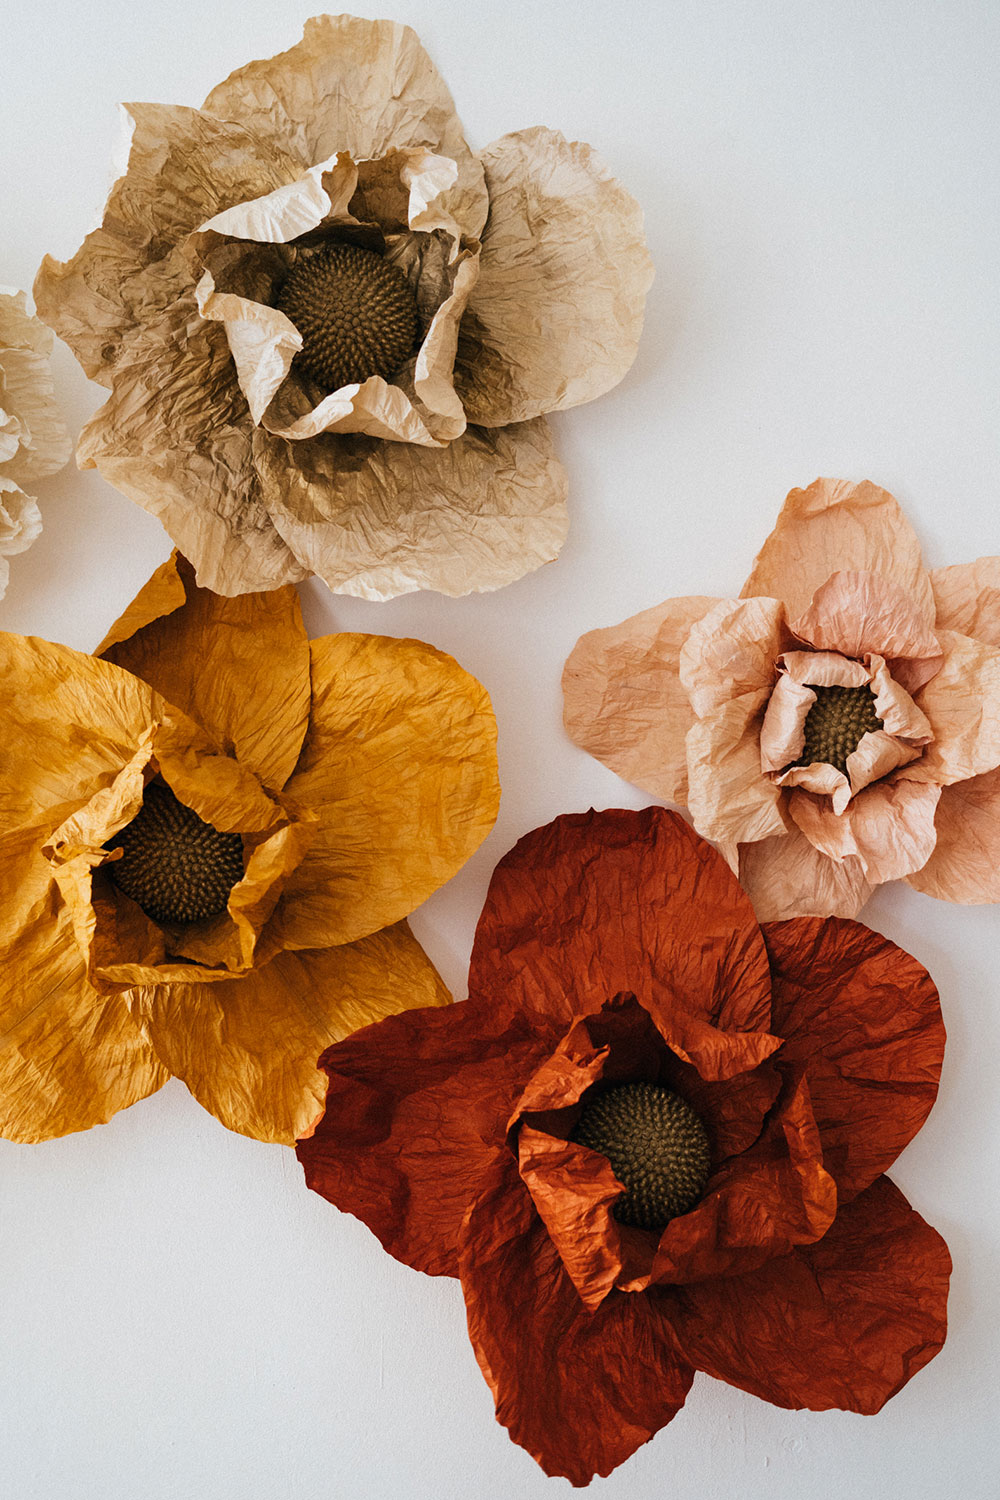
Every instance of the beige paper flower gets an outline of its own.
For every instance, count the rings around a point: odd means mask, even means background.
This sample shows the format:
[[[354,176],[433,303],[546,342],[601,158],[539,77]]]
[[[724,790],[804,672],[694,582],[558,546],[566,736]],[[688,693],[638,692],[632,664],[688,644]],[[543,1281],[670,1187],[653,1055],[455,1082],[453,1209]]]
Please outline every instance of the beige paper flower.
[[[565,723],[574,740],[614,770],[661,798],[687,805],[698,832],[717,841],[740,875],[762,921],[805,915],[855,916],[876,885],[899,878],[940,899],[969,903],[1000,902],[1000,557],[926,572],[915,535],[893,496],[871,484],[822,480],[790,494],[739,599],[679,598],[580,639],[564,673]]]
[[[476,157],[465,143],[449,92],[412,31],[393,22],[322,16],[307,23],[302,42],[279,56],[245,66],[212,91],[202,109],[130,104],[128,167],[111,192],[102,225],[66,265],[45,260],[35,287],[40,312],[112,395],[83,433],[77,457],[158,517],[196,567],[200,584],[227,595],[268,588],[315,572],[334,590],[380,599],[427,587],[452,595],[500,587],[556,556],[566,533],[565,474],[555,458],[544,414],[589,401],[619,382],[634,358],[651,271],[638,207],[588,147],[542,127],[507,135]]]
[[[68,460],[72,449],[69,436],[57,413],[48,361],[53,338],[38,320],[27,313],[24,293],[0,285],[0,598],[4,596],[9,576],[8,557],[25,551],[43,529],[37,501],[22,488],[61,469]]]

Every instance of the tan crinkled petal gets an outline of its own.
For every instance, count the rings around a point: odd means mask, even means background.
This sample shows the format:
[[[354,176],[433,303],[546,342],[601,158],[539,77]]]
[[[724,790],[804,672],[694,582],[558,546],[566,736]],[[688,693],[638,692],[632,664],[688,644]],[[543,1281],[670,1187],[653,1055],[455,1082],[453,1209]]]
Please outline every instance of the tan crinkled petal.
[[[18,1142],[35,1142],[103,1123],[121,1109],[158,1090],[168,1076],[118,995],[99,995],[88,983],[84,957],[77,944],[71,919],[39,849],[45,833],[30,828],[0,840],[0,896],[5,916],[0,938],[0,1135]]]
[[[197,587],[190,564],[175,554],[146,586],[97,652],[145,681],[204,728],[267,785],[280,791],[296,764],[308,723],[311,697],[309,648],[297,595],[291,587],[227,599]]]
[[[702,835],[724,845],[755,841],[784,833],[785,823],[781,808],[783,799],[780,787],[761,771],[760,713],[749,714],[744,700],[736,699],[713,711],[708,717],[696,721],[688,733],[686,743],[689,783],[688,806],[694,826]]]
[[[968,563],[932,570],[930,576],[937,609],[937,622],[940,626],[954,630],[990,645],[1000,647],[1000,556],[987,556]]]
[[[185,556],[194,564],[200,584],[224,595],[263,590],[301,579],[306,574],[280,537],[262,503],[257,476],[251,460],[251,424],[223,330],[199,317],[193,291],[175,296],[161,312],[149,306],[147,320],[123,340],[124,356],[111,397],[82,431],[77,457],[82,467],[97,467],[107,480],[160,520]],[[184,273],[180,256],[170,273],[179,288]]]
[[[853,856],[837,862],[820,853],[795,826],[786,835],[740,846],[739,854],[739,876],[760,922],[776,921],[798,916],[856,916],[874,888],[866,880],[861,861]]]
[[[271,941],[293,948],[321,947],[353,941],[406,916],[462,866],[493,827],[499,802],[495,744],[496,724],[486,691],[449,657],[420,642],[345,633],[311,642],[313,695],[311,722],[298,767],[287,784],[286,793],[319,816],[319,832],[289,883],[267,934]]]
[[[816,590],[835,572],[847,570],[882,574],[905,592],[928,628],[933,629],[935,614],[929,578],[923,566],[919,543],[895,498],[867,481],[857,485],[841,480],[818,479],[807,488],[790,491],[774,529],[758,555],[752,572],[741,593],[744,598],[767,595],[783,599],[792,618],[808,609]]]
[[[775,785],[782,787],[800,788],[820,796],[830,798],[834,812],[841,813],[847,806],[851,797],[851,785],[846,775],[828,762],[814,762],[804,766],[791,767],[775,778]]]
[[[875,697],[875,710],[887,734],[900,737],[913,746],[924,746],[934,738],[931,724],[905,688],[897,681],[882,657],[875,655],[869,659],[870,688]]]
[[[1000,764],[1000,650],[947,629],[939,630],[944,657],[940,670],[916,695],[916,703],[929,721],[934,737],[919,760],[904,773],[908,780],[934,782],[947,785],[983,774]]]
[[[846,757],[846,769],[852,793],[856,794],[874,782],[888,775],[894,770],[919,758],[920,748],[902,742],[893,734],[882,731],[865,733],[855,750]]]
[[[762,710],[776,682],[778,657],[790,642],[783,603],[770,597],[743,600],[722,600],[692,626],[680,652],[680,677],[696,714],[703,717],[734,700],[746,700],[748,712]]]
[[[898,780],[868,786],[853,799],[843,813],[837,814],[826,800],[798,792],[789,799],[788,809],[796,825],[820,854],[837,861],[856,857],[871,886],[907,876],[927,863],[935,844],[935,812],[940,794],[939,786]]]
[[[876,653],[885,658],[926,662],[929,670],[939,662],[941,654],[938,640],[928,623],[926,610],[918,609],[904,590],[887,578],[871,572],[838,571],[819,586],[807,610],[790,623],[795,636],[819,650],[838,652],[849,658],[860,658]]]
[[[692,625],[712,608],[717,601],[701,595],[670,600],[612,627],[592,631],[580,637],[565,665],[563,680],[565,729],[577,744],[621,776],[659,798],[684,805],[688,792],[685,736],[693,721],[693,711],[679,676],[680,650]]]
[[[982,775],[942,788],[936,815],[936,845],[926,865],[907,877],[908,883],[916,889],[939,899],[968,904],[1000,903],[1000,767]]]
[[[500,588],[556,557],[567,534],[566,475],[554,454],[548,426],[543,419],[492,432],[474,427],[441,451],[361,438],[289,443],[257,430],[254,457],[272,520],[301,565],[318,575],[332,590],[372,599],[387,599],[419,589],[434,589],[452,597]]]
[[[38,319],[27,314],[25,293],[0,285],[0,481],[8,481],[17,487],[31,484],[58,471],[68,462],[72,449],[69,435],[58,413],[48,360],[54,343],[50,332]],[[12,441],[3,442],[5,431],[10,433]],[[10,509],[14,501],[4,501],[5,508]],[[4,492],[13,494],[4,484]]]
[[[10,570],[5,558],[25,552],[42,531],[42,518],[37,502],[25,493],[13,482],[0,475],[0,598],[3,594]]]
[[[34,294],[40,317],[70,346],[88,375],[108,386],[119,358],[127,365],[129,353],[122,348],[122,338],[147,320],[160,278],[145,273],[204,221],[221,210],[279,187],[302,169],[286,143],[257,136],[242,125],[187,108],[160,104],[133,104],[124,109],[128,163],[109,195],[102,226],[88,235],[77,255],[64,264],[46,256],[35,280]]]
[[[817,696],[810,687],[784,672],[778,678],[766,708],[760,734],[760,765],[763,772],[779,773],[801,755],[805,740],[805,722]]]
[[[316,1067],[323,1050],[358,1029],[414,1006],[444,1006],[451,996],[404,921],[360,941],[325,950],[284,953],[251,975],[210,985],[186,984],[135,990],[125,997],[166,1067],[185,1082],[197,1100],[230,1129],[260,1140],[290,1145],[309,1133],[323,1111],[328,1077]]]
[[[482,153],[491,204],[477,282],[463,326],[456,384],[471,421],[495,427],[575,406],[600,396],[619,382],[633,363],[643,322],[645,298],[653,278],[640,209],[588,144],[568,141],[558,132],[538,127],[506,135]]]
[[[458,180],[449,206],[468,236],[478,237],[486,218],[488,204],[481,165],[468,149],[448,88],[412,30],[395,22],[325,15],[306,21],[302,42],[273,58],[255,61],[236,71],[210,92],[203,108],[224,119],[238,121],[277,146],[294,150],[303,166],[310,166],[342,150],[358,160],[380,158],[390,151],[423,146],[458,163]]]

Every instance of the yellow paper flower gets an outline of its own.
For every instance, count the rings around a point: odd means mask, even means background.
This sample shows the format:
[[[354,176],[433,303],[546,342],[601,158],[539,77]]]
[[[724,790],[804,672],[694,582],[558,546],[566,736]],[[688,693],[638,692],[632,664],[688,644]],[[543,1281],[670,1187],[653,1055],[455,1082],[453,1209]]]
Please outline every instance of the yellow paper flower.
[[[599,397],[622,378],[634,358],[651,271],[638,207],[588,147],[541,127],[505,136],[477,157],[468,148],[446,86],[411,30],[392,22],[322,16],[307,23],[302,42],[281,55],[243,67],[211,92],[202,109],[131,104],[128,166],[111,193],[103,223],[66,265],[45,260],[35,287],[40,313],[112,395],[83,433],[78,458],[162,520],[207,587],[230,596],[318,574],[334,590],[381,600],[424,587],[455,595],[500,587],[556,556],[566,533],[565,474],[555,457],[544,415]]]
[[[409,1006],[447,1004],[445,987],[406,926],[407,915],[461,866],[491,829],[498,805],[494,719],[485,690],[450,658],[421,642],[348,634],[307,641],[294,588],[226,600],[196,587],[189,564],[175,555],[146,585],[93,657],[38,639],[0,634],[0,664],[5,732],[0,748],[0,896],[5,914],[0,946],[0,1135],[29,1142],[89,1127],[157,1089],[173,1073],[229,1128],[265,1140],[289,1143],[308,1130],[322,1109],[324,1089],[315,1061],[326,1046],[361,1026]]]
[[[43,528],[36,500],[22,488],[61,469],[68,460],[72,449],[69,436],[57,413],[48,362],[53,340],[47,329],[26,311],[25,293],[0,285],[0,599],[5,593],[9,576],[8,557],[27,550]]]

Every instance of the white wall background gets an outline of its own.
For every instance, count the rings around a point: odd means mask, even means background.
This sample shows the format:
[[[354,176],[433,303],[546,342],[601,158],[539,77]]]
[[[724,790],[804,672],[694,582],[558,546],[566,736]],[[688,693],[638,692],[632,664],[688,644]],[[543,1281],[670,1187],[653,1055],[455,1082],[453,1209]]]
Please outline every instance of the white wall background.
[[[1000,10],[992,0],[623,0],[398,0],[395,17],[414,25],[450,83],[471,143],[482,146],[508,130],[543,122],[596,145],[644,205],[657,273],[638,365],[610,398],[555,420],[572,484],[572,535],[559,562],[496,595],[453,601],[426,594],[379,606],[302,589],[312,633],[346,628],[422,637],[452,652],[488,685],[500,720],[504,801],[497,830],[472,863],[416,916],[416,929],[458,996],[491,867],[521,833],[563,811],[645,801],[567,742],[560,725],[560,668],[577,635],[677,594],[737,591],[786,491],[821,474],[877,480],[908,506],[932,566],[1000,551],[1000,336],[997,294]],[[506,1439],[468,1346],[458,1283],[426,1279],[388,1259],[365,1229],[304,1189],[294,1155],[226,1133],[176,1082],[99,1130],[34,1148],[0,1143],[0,1495],[5,1500],[505,1500],[569,1494]],[[953,1247],[952,1331],[944,1352],[877,1417],[782,1412],[701,1376],[677,1420],[596,1491],[609,1500],[992,1500],[1000,1491],[996,1409],[1000,1216],[999,911],[948,906],[890,887],[868,906],[867,920],[918,954],[938,980],[950,1036],[940,1103],[893,1176]],[[0,281],[28,287],[43,251],[68,256],[94,222],[108,184],[118,99],[196,104],[232,67],[293,43],[309,0],[7,1],[0,27]],[[30,554],[15,559],[0,625],[90,648],[170,547],[158,525],[93,475],[67,472],[41,490],[47,529]],[[75,427],[99,401],[62,347],[56,355],[57,390]]]

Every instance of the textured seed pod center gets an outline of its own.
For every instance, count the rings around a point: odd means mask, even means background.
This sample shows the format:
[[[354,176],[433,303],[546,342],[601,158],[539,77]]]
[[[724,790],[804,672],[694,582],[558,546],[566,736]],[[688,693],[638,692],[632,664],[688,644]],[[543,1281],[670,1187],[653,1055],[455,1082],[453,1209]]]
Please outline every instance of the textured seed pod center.
[[[399,370],[413,350],[418,328],[417,303],[405,275],[376,252],[353,245],[326,246],[298,259],[283,285],[276,304],[301,333],[304,343],[296,362],[329,392],[348,384],[361,383],[376,374],[388,380]]]
[[[166,784],[155,780],[146,787],[142,807],[133,820],[105,845],[106,849],[123,849],[122,858],[103,867],[119,888],[156,922],[163,924],[191,923],[223,912],[231,890],[245,874],[241,835],[219,832],[178,800]]]
[[[587,1101],[570,1138],[606,1156],[625,1191],[613,1207],[614,1216],[622,1223],[645,1229],[661,1229],[673,1218],[690,1210],[704,1192],[710,1172],[710,1146],[701,1120],[681,1097],[663,1086],[649,1083],[632,1083],[613,1087]]]
[[[793,765],[804,766],[824,761],[846,775],[846,758],[856,750],[865,734],[882,728],[882,721],[875,711],[875,697],[867,684],[859,687],[829,686],[813,687],[817,699],[810,709],[805,722],[805,740],[802,755]]]

